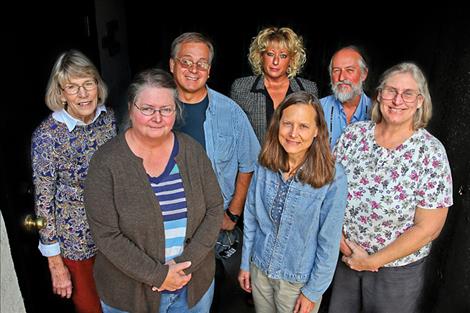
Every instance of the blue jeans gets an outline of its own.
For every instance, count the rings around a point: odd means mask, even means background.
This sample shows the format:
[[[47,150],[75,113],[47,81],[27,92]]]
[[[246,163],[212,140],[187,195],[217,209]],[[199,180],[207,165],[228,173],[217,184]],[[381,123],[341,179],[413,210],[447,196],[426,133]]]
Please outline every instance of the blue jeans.
[[[187,288],[184,288],[183,292],[179,294],[161,294],[160,305],[159,313],[179,313],[183,312],[194,313],[208,313],[211,305],[214,291],[214,281],[212,281],[210,287],[196,305],[192,308],[188,310],[187,299]],[[102,308],[104,313],[130,313],[110,306],[101,301]]]

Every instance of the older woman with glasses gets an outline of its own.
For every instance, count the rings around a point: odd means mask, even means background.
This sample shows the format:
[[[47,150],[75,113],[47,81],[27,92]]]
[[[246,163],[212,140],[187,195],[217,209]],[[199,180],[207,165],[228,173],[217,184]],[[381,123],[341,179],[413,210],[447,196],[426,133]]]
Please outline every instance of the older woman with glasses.
[[[90,233],[83,202],[83,189],[90,159],[96,150],[116,134],[114,113],[104,106],[107,94],[106,86],[92,62],[79,51],[71,50],[61,54],[54,64],[47,87],[45,100],[47,105],[53,112],[35,130],[32,137],[32,158],[33,180],[35,191],[35,207],[37,216],[43,217],[47,220],[46,227],[39,231],[40,237],[39,249],[48,260],[52,283],[54,293],[66,298],[72,297],[77,313],[102,312],[93,277],[92,269],[96,252],[96,247]]]
[[[335,150],[336,158],[346,168],[349,195],[343,228],[344,236],[341,246],[342,260],[337,266],[329,312],[418,312],[420,296],[423,286],[426,258],[429,254],[432,241],[437,238],[445,222],[448,209],[452,204],[452,180],[448,160],[443,145],[424,128],[431,117],[432,104],[426,80],[419,67],[411,63],[401,63],[387,70],[382,76],[372,110],[372,121],[355,123],[349,126],[340,138]]]
[[[302,37],[296,34],[291,28],[285,27],[280,28],[274,27],[268,27],[261,30],[253,39],[250,46],[248,57],[254,76],[243,77],[235,80],[231,88],[230,97],[241,106],[246,113],[260,143],[264,142],[267,128],[274,111],[286,96],[297,91],[307,91],[318,98],[318,91],[315,83],[306,79],[297,76],[301,71],[306,61],[306,53]]]
[[[102,147],[94,156],[91,162],[85,190],[86,209],[93,235],[99,249],[95,266],[95,277],[104,312],[209,312],[214,289],[214,275],[215,267],[214,246],[222,223],[223,207],[222,195],[210,162],[201,146],[189,136],[172,130],[176,119],[181,116],[181,108],[177,98],[175,82],[170,74],[157,68],[140,72],[129,86],[128,103],[131,125],[129,129]]]

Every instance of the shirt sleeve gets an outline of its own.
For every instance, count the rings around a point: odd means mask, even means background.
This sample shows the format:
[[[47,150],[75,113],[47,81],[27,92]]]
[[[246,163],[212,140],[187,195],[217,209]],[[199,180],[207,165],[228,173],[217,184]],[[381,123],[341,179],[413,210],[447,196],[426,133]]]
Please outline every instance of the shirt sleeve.
[[[60,245],[58,242],[51,244],[47,245],[43,244],[39,241],[38,249],[39,249],[41,253],[44,257],[48,257],[55,256],[60,254]]]
[[[255,200],[256,188],[258,176],[259,166],[255,171],[251,181],[247,196],[243,213],[243,242],[242,255],[240,269],[245,271],[249,271],[252,252],[253,243],[256,231],[257,223],[255,215]]]
[[[424,149],[428,149],[422,162],[423,168],[420,179],[418,189],[416,192],[418,204],[420,208],[428,209],[449,207],[453,204],[452,191],[452,178],[449,164],[445,149],[440,142],[435,142],[433,143],[428,143]],[[437,140],[433,138],[431,140]]]
[[[347,189],[347,178],[341,165],[337,164],[335,180],[330,185],[320,210],[320,227],[318,235],[317,250],[314,265],[308,281],[301,289],[302,292],[309,300],[317,302],[321,296],[326,290],[332,281],[338,259],[342,226],[344,218],[344,213],[346,205]]]
[[[253,129],[245,113],[239,107],[238,114],[238,122],[236,126],[239,131],[237,154],[239,170],[240,172],[245,173],[253,172],[254,171],[258,156],[260,152],[260,145]]]
[[[32,142],[32,163],[35,204],[35,212],[38,217],[42,217],[46,219],[46,224],[44,228],[39,231],[41,244],[49,245],[58,242],[55,225],[55,206],[54,199],[56,191],[57,177],[54,152],[54,143],[52,138],[53,134],[45,132],[40,128],[33,133]]]

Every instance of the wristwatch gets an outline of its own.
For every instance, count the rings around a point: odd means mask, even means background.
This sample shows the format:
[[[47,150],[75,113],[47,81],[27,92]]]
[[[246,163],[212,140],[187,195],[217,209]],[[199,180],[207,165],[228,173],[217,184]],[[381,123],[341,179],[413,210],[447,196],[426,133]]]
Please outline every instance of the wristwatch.
[[[237,223],[240,218],[240,216],[232,213],[229,209],[226,209],[225,211],[228,216],[232,222]]]

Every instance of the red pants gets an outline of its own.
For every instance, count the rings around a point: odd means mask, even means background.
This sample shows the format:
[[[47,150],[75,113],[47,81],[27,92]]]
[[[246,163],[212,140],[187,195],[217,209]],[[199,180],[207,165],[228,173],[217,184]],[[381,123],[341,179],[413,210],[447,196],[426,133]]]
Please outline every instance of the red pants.
[[[95,257],[89,259],[78,261],[62,258],[71,275],[73,289],[72,290],[72,300],[75,307],[76,313],[101,313],[102,311],[93,276],[93,266],[95,259]]]

